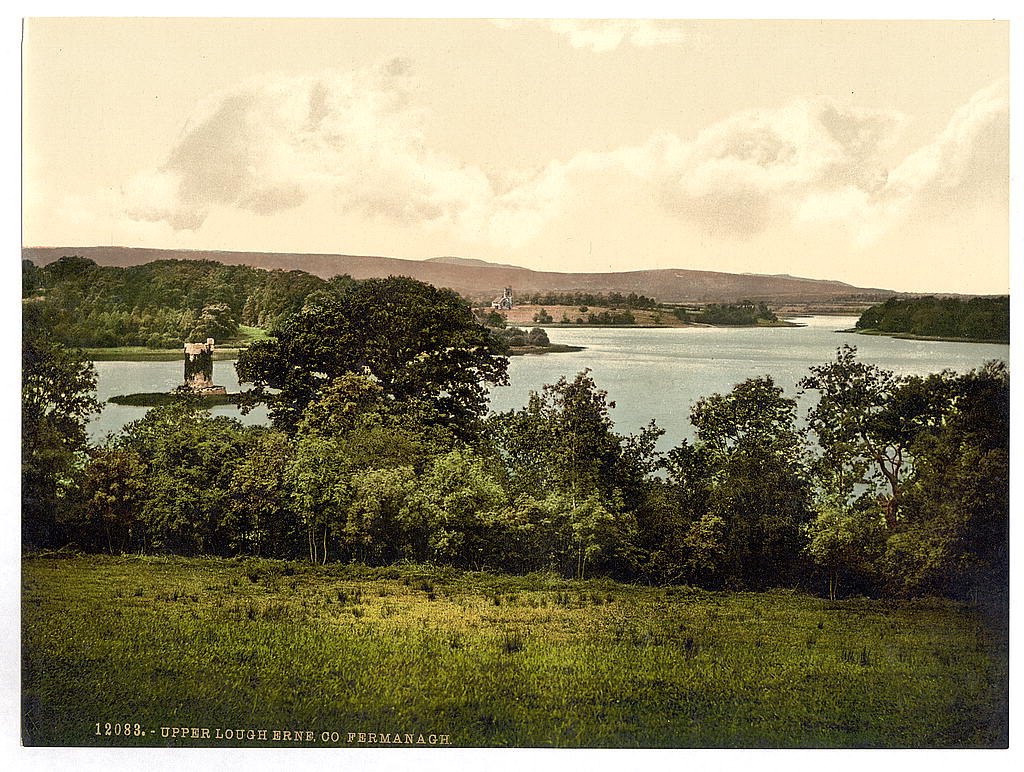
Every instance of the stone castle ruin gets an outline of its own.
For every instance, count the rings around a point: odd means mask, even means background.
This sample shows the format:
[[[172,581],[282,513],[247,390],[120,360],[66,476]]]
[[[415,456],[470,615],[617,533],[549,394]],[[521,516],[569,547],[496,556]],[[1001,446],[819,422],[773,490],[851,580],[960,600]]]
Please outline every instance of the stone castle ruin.
[[[214,339],[208,337],[205,343],[184,343],[184,371],[185,387],[195,393],[213,395],[223,395],[227,393],[225,386],[217,386],[212,382]]]

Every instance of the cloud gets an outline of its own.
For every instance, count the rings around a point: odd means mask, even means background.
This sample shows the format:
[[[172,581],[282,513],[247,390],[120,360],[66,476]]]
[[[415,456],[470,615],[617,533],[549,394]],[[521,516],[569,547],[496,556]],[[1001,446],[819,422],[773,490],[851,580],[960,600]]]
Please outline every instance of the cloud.
[[[911,153],[885,175],[873,189],[862,189],[846,186],[808,196],[798,214],[798,220],[809,222],[843,221],[856,224],[856,236],[861,246],[873,243],[886,233],[911,218],[935,218],[946,217],[984,197],[1004,202],[1008,200],[1009,165],[1009,102],[1007,81],[1000,80],[976,92],[966,104],[957,109],[947,125],[931,142]]]
[[[664,45],[678,45],[686,39],[686,33],[681,23],[673,21],[637,20],[499,20],[492,22],[502,28],[511,29],[527,25],[541,25],[563,38],[574,48],[591,50],[597,53],[612,51],[625,43],[642,48]]]
[[[200,228],[214,208],[227,207],[267,215],[297,207],[313,197],[327,198],[338,211],[360,213],[369,217],[453,227],[477,239],[529,239],[540,221],[536,212],[523,210],[530,205],[549,207],[552,203],[544,190],[550,183],[527,181],[521,189],[498,195],[482,170],[426,148],[421,129],[423,115],[410,101],[411,66],[399,58],[371,70],[295,77],[273,76],[248,81],[210,99],[191,117],[161,167],[138,174],[124,185],[118,206],[132,219],[168,223],[178,230]]]
[[[824,191],[851,189],[868,193],[884,182],[886,173],[879,158],[897,140],[904,118],[894,111],[858,109],[827,98],[799,99],[776,109],[742,111],[702,131],[692,143],[680,144],[666,164],[661,187],[661,199],[666,209],[696,223],[702,230],[720,237],[747,238],[778,222],[789,220],[808,198]]]
[[[841,226],[861,244],[869,244],[911,217],[942,216],[981,195],[1006,196],[1008,168],[1008,98],[1004,81],[977,92],[932,141],[893,165],[888,159],[908,118],[894,110],[866,109],[825,97],[798,99],[774,108],[741,111],[712,124],[688,140],[667,132],[654,134],[644,143],[601,152],[587,151],[533,170],[509,169],[489,173],[428,147],[422,129],[424,115],[412,99],[414,76],[408,61],[396,59],[370,70],[256,78],[210,98],[191,117],[160,167],[139,173],[101,203],[108,217],[125,216],[137,223],[163,224],[179,231],[198,231],[211,213],[238,210],[266,217],[314,201],[337,212],[439,229],[461,239],[508,249],[528,244],[570,207],[579,207],[594,190],[614,190],[634,201],[652,202],[663,212],[719,240],[747,240],[771,228]]]

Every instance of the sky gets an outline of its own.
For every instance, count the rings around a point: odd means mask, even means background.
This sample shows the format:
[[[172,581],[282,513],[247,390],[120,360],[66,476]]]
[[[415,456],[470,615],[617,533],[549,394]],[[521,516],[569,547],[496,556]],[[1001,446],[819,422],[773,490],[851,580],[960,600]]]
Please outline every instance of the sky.
[[[904,291],[1006,293],[1009,287],[1009,24],[989,21],[763,21],[31,19],[25,23],[23,51],[23,244],[27,246],[121,246],[382,255],[414,260],[454,254],[543,270],[598,271],[675,268],[796,275]]]

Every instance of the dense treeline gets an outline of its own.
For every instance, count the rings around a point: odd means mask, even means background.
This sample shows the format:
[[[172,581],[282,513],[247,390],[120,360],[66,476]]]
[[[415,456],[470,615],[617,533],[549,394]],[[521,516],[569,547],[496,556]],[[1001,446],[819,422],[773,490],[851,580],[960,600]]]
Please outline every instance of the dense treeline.
[[[952,298],[938,298],[929,296],[918,298],[891,298],[884,303],[873,306],[862,313],[855,327],[860,330],[876,330],[888,333],[902,333],[921,336],[1005,342],[1009,342],[1010,326],[1010,312],[1009,297],[979,297],[963,300]]]
[[[519,295],[515,301],[521,304],[581,306],[592,306],[616,309],[655,310],[659,307],[658,302],[652,298],[632,292],[625,295],[617,292],[605,293],[573,292],[547,292],[545,293],[528,293]]]
[[[405,278],[367,281],[292,316],[268,341],[254,345],[238,365],[244,378],[256,384],[249,398],[271,405],[272,427],[251,427],[209,414],[187,401],[153,409],[100,446],[87,447],[81,432],[64,442],[51,427],[79,424],[88,410],[89,369],[54,343],[45,326],[26,325],[35,361],[26,363],[26,455],[22,457],[27,547],[74,543],[85,549],[277,557],[382,564],[405,560],[519,572],[549,569],[574,578],[601,573],[623,579],[728,588],[808,587],[834,596],[852,593],[977,595],[1007,586],[1009,382],[1005,365],[992,363],[974,373],[903,377],[859,360],[850,346],[807,374],[800,387],[814,396],[806,413],[766,375],[696,402],[690,414],[697,438],[662,454],[656,448],[662,429],[652,424],[632,436],[615,432],[607,396],[586,372],[544,387],[520,410],[487,416],[483,385],[504,382],[506,361],[494,340],[454,295]]]
[[[87,258],[68,256],[42,267],[23,260],[23,295],[42,307],[57,338],[67,346],[84,347],[146,346],[156,348],[178,348],[184,340],[201,341],[210,336],[219,341],[237,336],[239,325],[268,328],[301,310],[307,302],[325,293],[332,294],[353,281],[345,275],[327,281],[301,271],[270,271],[243,266],[231,266],[212,261],[164,260],[131,267],[102,267]]]
[[[742,301],[734,304],[708,304],[699,313],[683,308],[677,309],[675,313],[680,320],[688,322],[696,322],[715,325],[731,325],[744,326],[755,325],[761,322],[777,322],[778,318],[765,303],[754,303],[750,301]]]

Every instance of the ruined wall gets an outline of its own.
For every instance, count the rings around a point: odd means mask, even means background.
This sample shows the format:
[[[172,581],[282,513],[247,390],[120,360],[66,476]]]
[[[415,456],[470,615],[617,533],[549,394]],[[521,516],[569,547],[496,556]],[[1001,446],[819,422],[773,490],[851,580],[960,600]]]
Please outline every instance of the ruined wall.
[[[211,337],[204,343],[184,343],[184,375],[185,385],[194,391],[211,394],[226,394],[226,388],[213,384],[213,359],[214,341]]]

